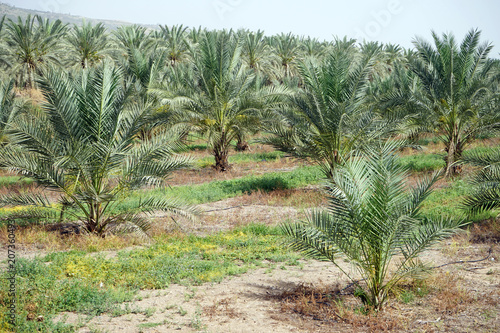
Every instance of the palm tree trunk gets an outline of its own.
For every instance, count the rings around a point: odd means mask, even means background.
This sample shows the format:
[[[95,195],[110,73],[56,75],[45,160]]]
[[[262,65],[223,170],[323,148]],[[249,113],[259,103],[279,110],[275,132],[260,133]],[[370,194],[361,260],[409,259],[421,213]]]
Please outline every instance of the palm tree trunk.
[[[222,172],[226,171],[230,169],[230,166],[228,162],[228,144],[227,142],[225,133],[223,133],[220,139],[214,146],[213,150],[213,154],[215,158],[215,163],[214,167],[217,171]]]
[[[447,151],[446,164],[446,170],[445,177],[449,177],[455,175],[461,171],[461,167],[455,163],[461,158],[462,152],[462,143],[457,134],[453,133],[451,137],[445,150]]]

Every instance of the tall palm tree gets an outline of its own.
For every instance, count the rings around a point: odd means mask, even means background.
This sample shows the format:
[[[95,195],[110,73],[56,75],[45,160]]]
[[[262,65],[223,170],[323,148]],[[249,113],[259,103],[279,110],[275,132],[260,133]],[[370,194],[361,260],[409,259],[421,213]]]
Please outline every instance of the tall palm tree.
[[[100,62],[103,58],[107,49],[109,49],[108,40],[105,27],[101,22],[94,26],[90,23],[83,21],[80,26],[74,25],[72,29],[68,34],[67,39],[69,46],[71,62],[78,63],[81,68],[86,68],[94,65]]]
[[[128,103],[122,81],[123,76],[118,69],[105,63],[103,67],[85,70],[74,76],[52,69],[46,73],[40,83],[46,102],[42,107],[45,113],[17,117],[8,127],[9,144],[2,148],[0,154],[0,164],[35,180],[41,185],[59,193],[58,205],[54,207],[43,191],[16,193],[0,196],[0,205],[22,205],[39,207],[40,216],[63,219],[66,214],[70,219],[81,221],[89,233],[103,236],[107,233],[119,230],[130,229],[138,231],[147,229],[148,221],[139,213],[147,213],[153,210],[177,210],[175,202],[164,198],[147,197],[118,214],[114,209],[124,199],[127,192],[145,184],[154,185],[162,183],[171,171],[187,166],[189,160],[174,153],[178,147],[178,137],[172,133],[162,131],[138,144],[134,143],[136,134],[149,122],[150,110]]]
[[[419,37],[413,42],[419,56],[410,61],[411,68],[421,81],[424,92],[421,103],[427,110],[427,114],[435,120],[435,129],[444,143],[447,154],[446,159],[446,175],[450,176],[458,171],[456,162],[460,159],[464,150],[475,138],[478,134],[490,131],[500,125],[500,113],[497,105],[492,106],[489,101],[495,62],[487,57],[493,46],[487,43],[480,44],[480,30],[471,30],[467,34],[459,47],[452,34],[443,34],[442,38],[432,31],[435,47]]]
[[[368,107],[366,93],[369,76],[372,70],[377,54],[360,54],[352,44],[347,47],[343,46],[335,47],[322,63],[314,58],[309,58],[299,63],[299,74],[304,87],[292,95],[287,106],[278,110],[277,121],[268,125],[267,130],[274,135],[268,138],[264,142],[298,157],[311,158],[317,161],[322,167],[326,175],[331,175],[336,166],[344,161],[346,157],[353,150],[361,147],[364,140],[372,138],[377,132],[373,127],[374,123],[373,114]]]
[[[179,121],[191,125],[193,129],[207,136],[209,145],[215,158],[215,170],[224,171],[229,169],[228,156],[231,141],[235,139],[242,129],[251,126],[256,127],[259,122],[259,112],[269,101],[264,90],[256,91],[255,86],[255,72],[242,64],[240,57],[242,47],[241,42],[232,31],[206,31],[200,38],[198,47],[192,55],[193,61],[192,80],[187,80],[178,91],[166,96],[166,101],[174,108],[178,110]],[[177,71],[191,71],[188,67],[174,69]]]
[[[366,305],[376,310],[380,310],[389,296],[389,292],[403,279],[419,276],[425,271],[425,267],[417,261],[420,253],[437,241],[450,236],[466,223],[461,220],[456,221],[444,218],[434,219],[423,216],[420,212],[421,203],[432,193],[431,187],[439,179],[439,172],[419,182],[417,186],[409,191],[407,187],[408,171],[400,164],[393,151],[401,145],[390,142],[380,149],[370,149],[363,158],[352,159],[335,169],[328,187],[328,208],[324,211],[314,211],[305,222],[282,225],[282,229],[290,238],[291,247],[314,257],[329,260],[339,268],[357,287],[356,293]],[[355,273],[350,270],[345,270],[340,263],[346,258],[353,265],[366,283],[361,283]]]
[[[9,18],[6,27],[7,41],[9,56],[12,60],[10,61],[12,65],[11,71],[18,77],[18,84],[24,84],[30,88],[34,88],[35,82],[35,74],[39,73],[43,66],[50,64],[59,64],[60,57],[57,53],[61,45],[60,40],[66,31],[66,26],[59,20],[51,22],[47,19],[43,19],[37,15],[34,16],[28,15],[24,21],[19,16],[16,23]]]

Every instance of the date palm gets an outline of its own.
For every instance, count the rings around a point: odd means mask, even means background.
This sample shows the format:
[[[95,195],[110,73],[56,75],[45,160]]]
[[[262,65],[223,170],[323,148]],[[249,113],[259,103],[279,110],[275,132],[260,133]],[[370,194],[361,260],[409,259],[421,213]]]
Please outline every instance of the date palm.
[[[282,229],[290,238],[290,246],[316,258],[329,260],[339,268],[357,287],[356,293],[366,305],[375,310],[380,310],[389,296],[389,292],[403,279],[421,276],[425,271],[425,267],[418,260],[419,254],[434,243],[453,234],[466,223],[443,218],[433,219],[423,216],[420,212],[421,203],[430,195],[432,185],[440,178],[438,173],[418,182],[417,186],[408,191],[407,185],[408,173],[392,152],[400,146],[390,142],[380,149],[371,149],[361,158],[355,158],[336,168],[328,185],[328,208],[324,211],[314,211],[306,221],[293,224],[282,224]],[[346,270],[341,263],[346,258],[356,269],[356,273]],[[359,274],[366,285],[360,282],[355,273]]]
[[[451,176],[458,171],[456,162],[461,158],[462,153],[478,134],[490,131],[500,125],[500,113],[497,105],[492,105],[489,101],[491,97],[492,79],[494,71],[494,61],[487,58],[493,46],[487,43],[480,44],[480,31],[472,30],[467,33],[461,44],[457,44],[452,34],[443,34],[442,39],[433,31],[434,47],[420,37],[415,39],[414,43],[418,55],[410,62],[411,68],[421,81],[423,90],[421,104],[426,108],[428,117],[434,118],[434,127],[445,145],[446,155],[446,175]]]
[[[0,81],[0,145],[6,142],[5,131],[5,127],[10,123],[11,123],[16,113],[16,108],[14,88],[14,80],[10,80],[6,81]]]
[[[244,30],[237,31],[242,39],[242,60],[248,67],[253,69],[257,73],[265,77],[269,80],[275,79],[278,73],[273,72],[272,62],[275,57],[270,46],[266,41],[264,34],[264,31],[259,30],[256,32],[251,32]]]
[[[188,124],[195,130],[206,136],[215,159],[215,170],[224,171],[229,168],[228,157],[231,141],[237,138],[244,128],[254,128],[259,126],[259,111],[269,105],[269,95],[265,89],[256,89],[254,71],[243,65],[240,58],[242,44],[233,32],[221,31],[217,32],[207,31],[200,36],[199,45],[192,53],[193,63],[193,68],[184,66],[173,70],[179,72],[184,71],[184,75],[175,74],[171,77],[193,77],[184,81],[181,86],[175,83],[170,86],[167,82],[167,87],[176,87],[177,92],[171,90],[164,95],[164,99],[172,108],[177,110],[178,122]]]
[[[188,159],[174,153],[178,147],[178,138],[173,132],[161,131],[137,144],[134,139],[141,129],[149,123],[150,110],[127,102],[126,95],[122,81],[123,77],[119,70],[105,63],[102,67],[84,70],[72,76],[54,69],[46,73],[40,83],[46,102],[41,108],[46,112],[18,117],[8,126],[9,144],[2,148],[0,154],[0,164],[36,181],[42,186],[52,190],[59,195],[58,203],[55,207],[42,190],[31,192],[4,195],[0,197],[0,205],[22,205],[39,207],[40,214],[53,218],[57,215],[61,221],[64,215],[82,222],[87,232],[102,236],[113,231],[131,229],[141,232],[147,230],[148,222],[142,214],[157,210],[177,211],[176,202],[165,198],[148,197],[120,212],[116,212],[116,207],[126,196],[128,192],[145,184],[154,185],[161,184],[170,172],[188,165]]]
[[[384,119],[395,124],[395,132],[407,136],[411,144],[416,143],[419,135],[423,132],[428,131],[433,126],[433,121],[428,115],[427,111],[421,102],[421,96],[423,92],[420,81],[416,75],[402,63],[397,61],[390,66],[390,70],[385,76],[376,76],[370,84],[369,95],[377,113]]]
[[[81,68],[87,68],[99,63],[103,58],[107,49],[109,49],[108,43],[109,43],[106,33],[106,29],[102,23],[92,26],[92,24],[84,21],[80,26],[74,25],[67,38],[69,44],[70,56],[72,63],[78,63]]]
[[[35,82],[35,75],[40,72],[43,66],[50,64],[59,64],[60,57],[57,53],[61,45],[60,38],[66,33],[66,26],[59,20],[51,22],[47,19],[43,19],[37,15],[34,16],[28,15],[24,21],[19,16],[16,22],[9,18],[6,27],[6,34],[8,50],[11,66],[11,72],[18,77],[18,84],[23,84],[30,88],[34,88]]]
[[[295,74],[295,65],[300,51],[298,42],[297,37],[290,33],[286,34],[282,33],[279,35],[273,36],[266,39],[273,49],[275,56],[276,54],[278,65],[277,63],[277,67],[281,70],[283,74],[283,78],[286,78]]]
[[[188,52],[188,48],[186,40],[187,30],[188,28],[181,25],[174,25],[170,27],[166,25],[160,25],[160,36],[166,43],[167,57],[169,61],[171,66],[174,67],[178,63],[186,60]]]
[[[7,68],[9,67],[8,54],[9,54],[7,48],[5,34],[5,28],[4,30],[5,25],[6,15],[5,16],[4,14],[0,20],[0,64],[1,68]]]
[[[311,158],[321,165],[326,175],[330,175],[337,165],[343,162],[350,152],[361,147],[366,140],[373,139],[377,133],[372,113],[367,106],[367,99],[366,92],[369,76],[372,70],[377,54],[359,54],[352,44],[348,45],[342,44],[332,50],[322,62],[314,58],[309,58],[299,63],[299,74],[304,87],[291,96],[287,106],[279,109],[276,121],[268,125],[267,130],[273,135],[264,141],[281,150],[301,158]]]
[[[153,45],[153,41],[150,37],[148,33],[146,28],[138,25],[134,25],[130,26],[121,26],[115,31],[113,33],[119,48],[125,52],[121,55],[126,56],[129,50],[134,49],[145,51],[149,50]]]

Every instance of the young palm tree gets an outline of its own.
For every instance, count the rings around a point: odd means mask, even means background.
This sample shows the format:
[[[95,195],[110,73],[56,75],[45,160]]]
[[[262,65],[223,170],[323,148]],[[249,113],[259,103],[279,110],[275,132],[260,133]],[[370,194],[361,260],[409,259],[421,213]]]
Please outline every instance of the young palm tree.
[[[12,66],[11,72],[18,76],[18,84],[24,84],[30,88],[34,88],[35,80],[35,74],[39,73],[43,66],[50,64],[59,64],[59,57],[57,53],[61,44],[59,39],[66,33],[66,26],[59,20],[51,22],[47,19],[43,20],[40,16],[36,15],[32,17],[29,14],[24,21],[19,16],[17,22],[9,19],[6,26],[7,41],[8,51]]]
[[[329,205],[327,211],[314,211],[305,222],[282,225],[282,230],[291,237],[290,246],[314,257],[329,260],[339,268],[358,288],[356,293],[366,305],[378,310],[382,308],[392,288],[402,279],[420,276],[426,268],[418,262],[418,255],[437,241],[450,236],[466,223],[443,218],[433,219],[422,216],[419,211],[421,204],[431,193],[431,188],[438,178],[438,173],[419,182],[416,187],[408,191],[407,184],[408,173],[392,152],[400,146],[390,142],[380,149],[369,150],[362,158],[353,158],[335,169],[328,187],[329,197]],[[345,258],[352,263],[366,283],[366,287],[362,286],[355,273],[344,269],[338,264]]]
[[[373,115],[367,107],[366,89],[376,54],[368,54],[360,55],[353,45],[336,47],[326,58],[323,63],[314,58],[309,58],[299,63],[299,73],[304,87],[291,97],[289,106],[279,109],[275,122],[270,124],[267,129],[273,136],[264,140],[278,149],[302,158],[311,158],[317,161],[323,168],[326,175],[330,175],[336,166],[344,161],[347,155],[353,150],[361,147],[364,140],[372,138],[378,132],[374,129]]]
[[[494,67],[494,61],[488,59],[488,55],[492,48],[492,44],[479,44],[480,32],[472,29],[466,36],[459,47],[452,34],[444,34],[442,38],[433,32],[435,48],[425,41],[419,38],[415,40],[414,44],[419,55],[410,62],[411,68],[421,81],[424,92],[420,102],[427,110],[428,117],[435,119],[435,129],[442,139],[447,153],[446,160],[446,176],[454,175],[458,171],[456,162],[460,159],[464,150],[478,134],[489,131],[500,124],[500,113],[497,106],[493,106],[489,103]]]
[[[255,73],[242,64],[240,57],[241,49],[241,43],[232,31],[224,31],[214,32],[208,31],[200,37],[198,48],[192,54],[193,62],[192,79],[185,81],[182,87],[177,87],[178,91],[166,96],[165,101],[178,111],[178,121],[191,125],[193,129],[207,136],[209,145],[215,158],[215,170],[224,171],[229,168],[228,155],[231,142],[245,128],[259,126],[259,116],[258,111],[265,107],[269,96],[264,89],[255,90]],[[192,69],[184,68],[175,68],[175,71],[185,71],[189,73]]]
[[[78,63],[81,68],[86,68],[99,63],[103,58],[107,49],[109,49],[107,36],[106,33],[106,29],[102,23],[92,26],[92,24],[84,21],[81,26],[74,25],[67,38],[69,44],[70,56],[72,63]]]
[[[479,152],[464,154],[463,159],[464,162],[476,166],[481,167],[480,171],[474,174],[470,181],[474,188],[471,194],[466,197],[463,201],[463,208],[468,214],[472,215],[500,207],[500,149],[498,148],[490,152],[484,153]]]
[[[114,209],[124,198],[127,192],[145,184],[153,185],[160,184],[170,172],[188,165],[188,159],[174,153],[178,147],[178,137],[173,133],[162,131],[138,144],[135,143],[135,137],[142,128],[149,123],[149,110],[128,104],[122,82],[123,76],[119,70],[107,64],[96,69],[87,69],[73,76],[53,69],[44,74],[45,78],[39,82],[47,102],[41,106],[46,113],[19,116],[9,125],[8,132],[10,142],[0,151],[0,164],[23,175],[35,179],[40,185],[59,193],[58,205],[54,206],[42,191],[4,195],[0,197],[0,205],[23,205],[39,207],[45,215],[53,218],[56,210],[61,221],[65,214],[81,222],[89,233],[103,236],[108,232],[130,229],[138,231],[147,229],[148,223],[141,213],[147,213],[153,210],[178,210],[175,202],[164,198],[145,198],[119,214]]]

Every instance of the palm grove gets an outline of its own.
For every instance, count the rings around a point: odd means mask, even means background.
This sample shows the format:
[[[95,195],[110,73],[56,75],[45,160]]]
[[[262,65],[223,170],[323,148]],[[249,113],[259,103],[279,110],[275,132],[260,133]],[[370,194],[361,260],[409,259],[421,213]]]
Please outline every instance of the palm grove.
[[[228,157],[232,149],[245,150],[251,137],[298,158],[311,160],[320,165],[328,182],[329,209],[311,215],[307,221],[283,226],[283,231],[290,236],[292,247],[335,262],[340,254],[356,263],[368,286],[361,298],[378,309],[387,297],[387,291],[402,278],[422,272],[414,260],[425,247],[450,234],[466,222],[446,219],[432,220],[420,214],[419,207],[440,175],[434,174],[409,192],[403,183],[408,172],[398,164],[394,154],[403,145],[415,144],[420,136],[433,134],[443,142],[445,149],[445,175],[450,178],[460,173],[462,157],[469,144],[479,136],[493,134],[500,128],[499,95],[500,64],[489,56],[492,46],[480,41],[480,31],[470,30],[462,41],[456,41],[452,34],[434,35],[432,43],[415,37],[413,50],[391,44],[360,43],[348,38],[325,41],[286,34],[267,36],[261,31],[213,31],[166,25],[155,31],[138,26],[125,26],[110,32],[102,24],[70,26],[36,16],[14,20],[3,18],[0,22],[0,166],[31,178],[41,185],[36,192],[7,194],[0,197],[0,206],[28,206],[17,218],[42,218],[54,221],[72,220],[82,222],[87,232],[98,235],[127,230],[146,232],[149,224],[144,214],[164,210],[192,216],[197,210],[176,201],[146,196],[136,205],[118,214],[113,208],[132,191],[146,185],[162,185],[172,171],[189,166],[191,161],[181,153],[187,139],[194,134],[205,140],[214,158],[214,168],[221,173],[231,168]],[[472,213],[499,206],[498,160],[496,156],[468,156],[465,160],[487,168],[476,179],[478,190],[464,202]],[[386,277],[391,258],[398,253],[406,258],[388,281]],[[47,194],[47,189],[57,193],[57,201]]]

